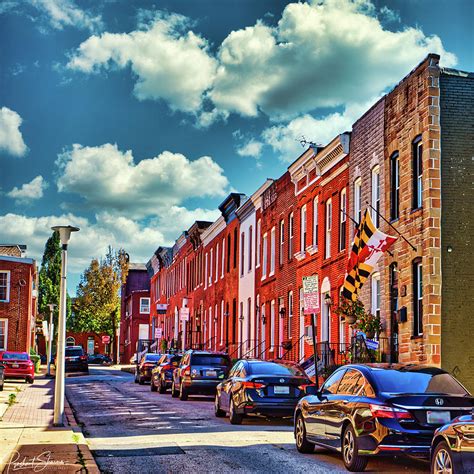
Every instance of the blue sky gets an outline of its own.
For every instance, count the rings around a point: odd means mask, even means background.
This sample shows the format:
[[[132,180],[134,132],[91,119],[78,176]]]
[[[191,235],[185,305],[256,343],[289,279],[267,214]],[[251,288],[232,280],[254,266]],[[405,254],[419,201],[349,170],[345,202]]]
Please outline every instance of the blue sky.
[[[272,0],[175,0],[171,1],[5,0],[0,7],[0,241],[28,244],[31,257],[40,258],[51,225],[64,222],[78,225],[82,230],[71,241],[71,291],[89,260],[103,254],[107,245],[123,246],[135,261],[146,261],[157,246],[170,243],[196,219],[215,219],[217,206],[232,189],[250,194],[268,177],[278,177],[303,150],[297,140],[302,136],[322,144],[346,129],[380,96],[412,69],[429,52],[438,52],[445,66],[474,71],[473,2],[457,0],[327,1],[294,3]]]

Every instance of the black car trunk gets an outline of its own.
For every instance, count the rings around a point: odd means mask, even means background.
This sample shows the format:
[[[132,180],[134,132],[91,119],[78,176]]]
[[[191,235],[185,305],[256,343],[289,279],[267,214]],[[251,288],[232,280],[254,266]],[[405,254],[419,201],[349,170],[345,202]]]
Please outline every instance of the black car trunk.
[[[262,375],[263,376],[255,375],[248,380],[257,384],[262,384],[265,386],[260,389],[263,393],[263,397],[286,398],[295,398],[299,397],[302,391],[298,387],[309,383],[307,378],[294,376]]]

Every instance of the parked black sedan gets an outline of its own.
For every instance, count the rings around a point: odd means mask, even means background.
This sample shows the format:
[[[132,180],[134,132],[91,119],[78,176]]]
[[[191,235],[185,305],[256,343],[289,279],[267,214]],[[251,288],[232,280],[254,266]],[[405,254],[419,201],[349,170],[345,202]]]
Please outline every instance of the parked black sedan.
[[[281,416],[292,416],[299,399],[305,395],[305,386],[312,383],[307,376],[299,366],[282,362],[275,362],[249,359],[238,361],[231,370],[227,379],[218,385],[215,400],[215,415],[222,418],[228,411],[231,424],[241,424],[245,415]]]
[[[135,383],[139,383],[141,385],[151,380],[151,371],[156,365],[158,361],[161,357],[161,354],[151,353],[145,353],[142,357],[139,363],[136,368],[135,373]]]
[[[428,457],[435,430],[457,416],[471,412],[474,399],[454,377],[439,368],[415,365],[391,364],[369,364],[365,365],[349,365],[338,369],[328,378],[319,391],[314,390],[315,386],[306,388],[307,393],[315,393],[301,399],[295,411],[295,435],[297,449],[301,452],[313,452],[315,444],[342,452],[344,464],[349,471],[361,471],[365,469],[369,456],[379,454],[407,454],[420,457]]]
[[[448,473],[463,474],[474,473],[474,415],[472,414],[457,417],[448,424],[441,427],[436,430],[432,443],[431,456],[431,474],[437,474]]]
[[[176,353],[163,354],[156,366],[152,370],[150,387],[152,391],[162,393],[160,394],[166,393],[167,389],[171,387],[173,376],[173,371],[177,368],[182,357],[182,354]]]

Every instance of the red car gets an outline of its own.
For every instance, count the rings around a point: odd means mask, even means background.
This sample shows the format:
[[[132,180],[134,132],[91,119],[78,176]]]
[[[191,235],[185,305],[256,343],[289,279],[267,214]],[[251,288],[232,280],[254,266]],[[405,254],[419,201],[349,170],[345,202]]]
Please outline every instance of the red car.
[[[4,367],[4,375],[5,379],[10,378],[23,378],[26,382],[30,384],[34,382],[35,372],[34,364],[27,352],[16,352],[6,351],[0,354],[0,362]]]

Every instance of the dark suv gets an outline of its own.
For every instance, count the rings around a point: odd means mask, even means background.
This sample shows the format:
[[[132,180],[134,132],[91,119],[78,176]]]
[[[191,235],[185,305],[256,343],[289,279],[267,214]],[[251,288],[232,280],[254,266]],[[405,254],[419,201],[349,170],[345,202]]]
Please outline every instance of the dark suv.
[[[88,356],[86,355],[82,346],[70,346],[65,348],[65,371],[68,372],[76,371],[88,373],[89,372],[88,363]]]
[[[215,395],[217,385],[228,376],[231,366],[231,360],[228,354],[219,352],[214,352],[189,350],[182,357],[179,367],[174,371],[171,392],[173,397],[179,396],[181,400],[187,400],[189,394],[200,394]]]

